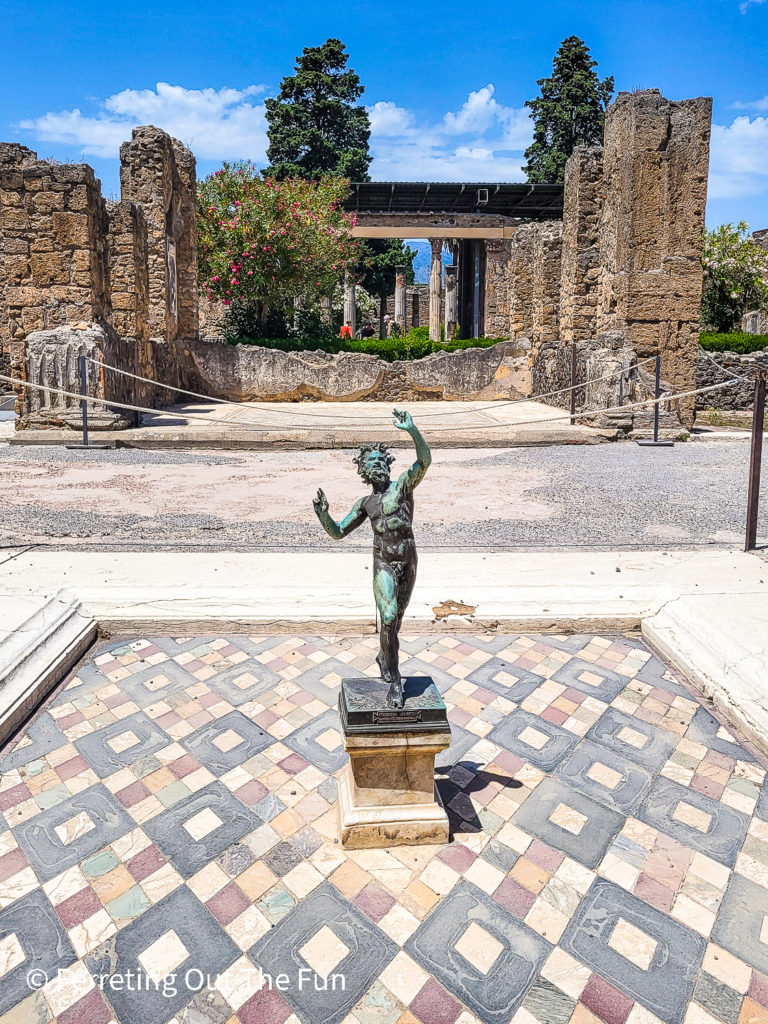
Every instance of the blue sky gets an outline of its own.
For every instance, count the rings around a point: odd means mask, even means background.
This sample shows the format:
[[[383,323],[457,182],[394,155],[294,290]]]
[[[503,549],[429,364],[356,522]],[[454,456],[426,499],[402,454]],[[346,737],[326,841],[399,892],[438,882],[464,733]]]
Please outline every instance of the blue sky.
[[[446,0],[328,3],[317,0],[203,5],[177,2],[107,5],[90,1],[25,4],[0,0],[4,50],[0,100],[0,138],[24,142],[43,157],[85,159],[95,167],[107,195],[119,194],[117,149],[134,124],[155,123],[183,140],[198,156],[198,173],[208,173],[222,159],[248,158],[262,163],[266,146],[263,99],[274,94],[301,49],[335,35],[344,41],[366,88],[364,101],[371,109],[374,178],[409,180],[523,180],[520,168],[531,131],[523,103],[537,94],[536,80],[550,73],[553,54],[564,37],[576,33],[588,43],[602,75],[614,74],[617,90],[658,87],[670,100],[712,94],[714,114],[708,224],[745,219],[756,229],[768,226],[768,0],[716,0],[561,2],[486,1],[482,6]]]

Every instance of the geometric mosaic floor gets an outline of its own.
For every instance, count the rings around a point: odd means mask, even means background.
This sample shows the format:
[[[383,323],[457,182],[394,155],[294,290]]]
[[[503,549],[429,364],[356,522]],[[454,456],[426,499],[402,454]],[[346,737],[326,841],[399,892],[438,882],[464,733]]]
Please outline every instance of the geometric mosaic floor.
[[[626,1024],[756,1024],[768,1022],[768,792],[761,762],[633,637],[403,636],[402,661],[406,674],[431,674],[448,705],[454,743],[439,759],[438,784],[452,824],[449,845],[345,852],[337,841],[336,777],[345,761],[335,708],[341,676],[374,673],[378,638],[280,636],[114,639],[93,653],[12,748],[0,753],[0,1024],[167,1024],[455,1024]]]

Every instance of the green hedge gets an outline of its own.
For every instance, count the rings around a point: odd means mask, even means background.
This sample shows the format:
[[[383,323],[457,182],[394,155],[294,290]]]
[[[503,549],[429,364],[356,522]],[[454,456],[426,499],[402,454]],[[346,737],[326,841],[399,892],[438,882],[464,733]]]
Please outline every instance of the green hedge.
[[[427,328],[418,328],[403,337],[385,339],[319,340],[302,338],[262,339],[239,338],[230,340],[229,344],[248,344],[290,352],[313,351],[321,350],[334,354],[340,352],[356,352],[374,355],[391,362],[402,360],[418,359],[433,353],[446,351],[450,352],[473,348],[486,348],[496,344],[505,339],[487,337],[452,341],[444,345],[429,341]]]
[[[740,354],[746,354],[768,348],[768,334],[753,334],[737,332],[730,333],[700,333],[700,344],[705,350],[721,352],[728,351]]]

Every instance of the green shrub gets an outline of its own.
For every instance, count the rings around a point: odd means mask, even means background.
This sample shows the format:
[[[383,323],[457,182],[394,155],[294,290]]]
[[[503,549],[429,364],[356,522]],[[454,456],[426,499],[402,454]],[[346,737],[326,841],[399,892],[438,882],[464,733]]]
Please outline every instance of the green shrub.
[[[743,355],[768,348],[768,334],[753,334],[737,332],[729,333],[700,333],[700,344],[706,351],[728,351]]]
[[[438,352],[490,347],[506,339],[487,337],[452,341],[445,345],[429,341],[427,327],[413,329],[403,336],[384,339],[358,339],[344,340],[337,338],[252,338],[244,337],[227,339],[230,344],[250,344],[290,352],[313,351],[323,350],[332,354],[345,351],[374,355],[389,362],[417,359]]]

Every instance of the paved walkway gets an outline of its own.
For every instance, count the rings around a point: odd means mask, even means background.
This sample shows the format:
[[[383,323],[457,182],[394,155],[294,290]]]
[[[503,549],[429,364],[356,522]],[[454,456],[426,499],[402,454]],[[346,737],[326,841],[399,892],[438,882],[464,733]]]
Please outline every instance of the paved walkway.
[[[334,707],[341,675],[374,670],[375,637],[274,636],[136,637],[110,642],[96,650],[0,762],[0,972],[0,1021],[26,1024],[212,1022],[219,1024],[372,1024],[597,1024],[757,1024],[768,1020],[768,812],[764,765],[634,638],[621,636],[411,635],[403,643],[406,670],[434,676],[449,708],[454,743],[440,761],[438,786],[451,818],[452,840],[448,846],[345,852],[336,841],[336,779],[344,760]],[[282,990],[261,988],[260,976],[288,975]]]
[[[0,445],[0,542],[83,547],[329,550],[370,549],[370,530],[367,525],[336,546],[318,525],[310,501],[321,485],[328,495],[333,513],[341,517],[364,491],[349,451],[208,452],[204,451],[72,451],[59,447],[11,447]],[[712,441],[678,444],[673,448],[642,448],[633,443],[536,448],[438,449],[416,497],[416,534],[419,547],[504,549],[518,547],[638,547],[743,544],[749,460],[748,441]],[[768,469],[764,469],[760,538],[768,543]],[[397,450],[394,471],[401,471],[412,459],[412,448]]]
[[[94,432],[92,440],[149,448],[213,447],[271,449],[278,447],[303,449],[351,446],[371,440],[385,440],[396,445],[410,445],[410,439],[392,425],[392,405],[406,405],[434,447],[474,447],[501,444],[539,445],[596,443],[615,436],[615,431],[603,431],[579,424],[571,426],[565,411],[542,403],[429,401],[404,403],[366,402],[239,403],[232,405],[192,401],[167,407],[156,414],[145,414],[140,430]],[[62,438],[77,436],[71,431],[18,431],[16,441],[24,443],[62,443]]]

